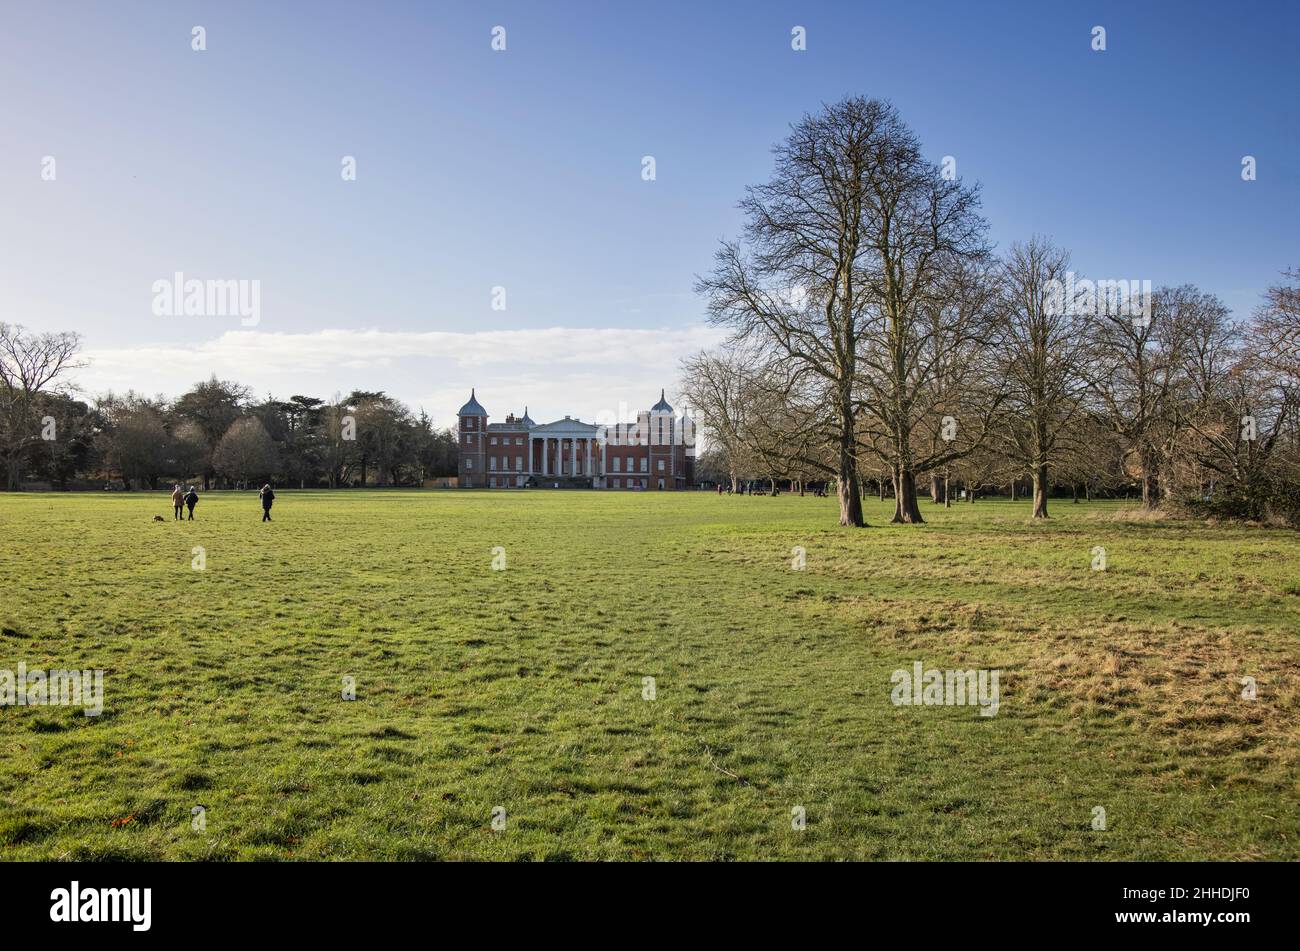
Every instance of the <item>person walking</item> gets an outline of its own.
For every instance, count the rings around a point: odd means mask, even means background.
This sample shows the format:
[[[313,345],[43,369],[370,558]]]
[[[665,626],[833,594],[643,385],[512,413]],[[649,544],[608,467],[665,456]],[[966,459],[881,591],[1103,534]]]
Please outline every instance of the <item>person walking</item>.
[[[199,498],[195,488],[192,484],[183,498],[188,510],[188,520],[194,520],[193,512]]]
[[[266,483],[259,492],[263,510],[263,521],[271,521],[270,512],[275,495],[270,484]]]
[[[174,512],[174,520],[182,520],[183,496],[183,492],[180,484],[174,484],[174,488],[171,496]]]

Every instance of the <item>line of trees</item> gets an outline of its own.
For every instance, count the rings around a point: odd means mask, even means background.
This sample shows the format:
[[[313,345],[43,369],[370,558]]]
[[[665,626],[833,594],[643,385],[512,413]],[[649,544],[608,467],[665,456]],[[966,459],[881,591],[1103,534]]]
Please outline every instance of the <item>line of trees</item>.
[[[836,482],[842,525],[863,526],[861,497],[868,482],[895,499],[894,522],[922,522],[917,485],[927,479],[932,502],[949,504],[954,480],[972,501],[980,487],[1031,482],[1034,518],[1046,518],[1053,483],[1090,493],[1139,487],[1144,507],[1179,506],[1230,516],[1300,518],[1300,272],[1286,272],[1248,321],[1236,321],[1218,298],[1189,285],[1127,295],[1115,282],[1086,282],[1072,272],[1068,253],[1039,235],[996,255],[987,242],[976,189],[923,158],[919,142],[889,103],[852,97],[804,118],[777,148],[773,179],[748,189],[740,206],[745,215],[743,238],[721,244],[712,272],[697,281],[713,322],[731,331],[724,345],[684,361],[685,390],[711,445],[699,468],[735,481],[754,477]]]
[[[70,333],[32,334],[17,326],[0,323],[0,454],[4,458],[7,489],[16,491],[26,479],[65,488],[75,484],[112,484],[128,488],[154,488],[173,481],[201,481],[205,488],[273,483],[306,487],[415,485],[456,472],[456,440],[452,429],[436,430],[425,412],[416,413],[381,391],[357,391],[328,400],[296,394],[287,400],[255,399],[248,387],[213,377],[173,400],[134,393],[106,394],[91,402],[80,401],[68,385],[67,372],[80,366],[78,336]]]

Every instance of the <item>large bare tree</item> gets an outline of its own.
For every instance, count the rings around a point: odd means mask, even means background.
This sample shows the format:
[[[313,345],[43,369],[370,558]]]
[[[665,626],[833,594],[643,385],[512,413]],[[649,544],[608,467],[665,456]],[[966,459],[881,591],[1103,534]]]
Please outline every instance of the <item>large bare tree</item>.
[[[735,341],[764,356],[766,381],[798,407],[786,418],[803,421],[808,446],[829,452],[838,489],[841,525],[863,526],[858,470],[859,428],[864,383],[876,391],[877,411],[893,441],[889,451],[898,484],[912,482],[899,521],[920,521],[915,501],[913,456],[910,441],[917,376],[917,343],[914,332],[925,304],[934,302],[937,279],[947,259],[977,250],[984,223],[974,214],[975,191],[941,176],[937,167],[925,161],[915,137],[889,103],[855,96],[804,117],[774,150],[776,170],[770,182],[749,188],[740,206],[746,217],[743,242],[723,242],[712,273],[698,282],[714,322],[731,328]],[[864,366],[861,350],[866,335],[875,334],[880,360],[873,366]],[[816,468],[827,453],[817,451],[797,461]]]

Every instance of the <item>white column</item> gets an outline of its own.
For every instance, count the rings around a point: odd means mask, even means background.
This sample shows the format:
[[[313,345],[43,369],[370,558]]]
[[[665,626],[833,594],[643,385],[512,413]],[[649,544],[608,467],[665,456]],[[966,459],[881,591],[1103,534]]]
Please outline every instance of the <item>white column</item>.
[[[546,437],[542,437],[542,470],[544,475],[550,475],[548,450],[549,448],[549,439]]]
[[[594,441],[590,438],[584,441],[585,459],[585,474],[591,477],[594,473],[592,455]]]
[[[570,439],[570,459],[569,474],[575,476],[577,475],[576,461],[576,452],[577,442],[576,437]]]

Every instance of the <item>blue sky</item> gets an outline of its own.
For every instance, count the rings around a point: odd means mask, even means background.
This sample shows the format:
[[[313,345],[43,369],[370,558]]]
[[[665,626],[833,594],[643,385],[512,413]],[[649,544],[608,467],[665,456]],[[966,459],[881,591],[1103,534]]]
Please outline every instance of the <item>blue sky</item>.
[[[742,189],[770,175],[770,148],[802,113],[850,93],[892,99],[935,160],[952,154],[962,177],[980,182],[992,239],[1000,246],[1042,232],[1069,249],[1081,274],[1201,285],[1245,316],[1284,267],[1300,265],[1299,4],[1281,3],[495,3],[9,3],[0,8],[0,83],[6,102],[0,125],[0,320],[82,333],[92,365],[78,375],[87,393],[127,388],[173,395],[213,371],[279,395],[385,388],[447,423],[471,385],[494,417],[528,404],[538,420],[645,406],[674,385],[680,356],[716,338],[691,287],[723,237],[737,235]],[[251,329],[228,317],[158,317],[151,310],[153,282],[179,271],[192,278],[260,280],[261,322]],[[357,157],[357,181],[341,181],[342,156]],[[1258,180],[1241,181],[1242,156],[1256,156]],[[792,26],[807,28],[807,52],[790,49]],[[655,156],[657,180],[641,180],[641,156]],[[494,25],[506,27],[507,51],[489,48]],[[1093,26],[1106,27],[1107,51],[1090,49]],[[191,50],[192,26],[206,28],[207,50]],[[57,180],[41,181],[42,157],[55,157]],[[490,307],[495,286],[506,288],[506,310]]]

